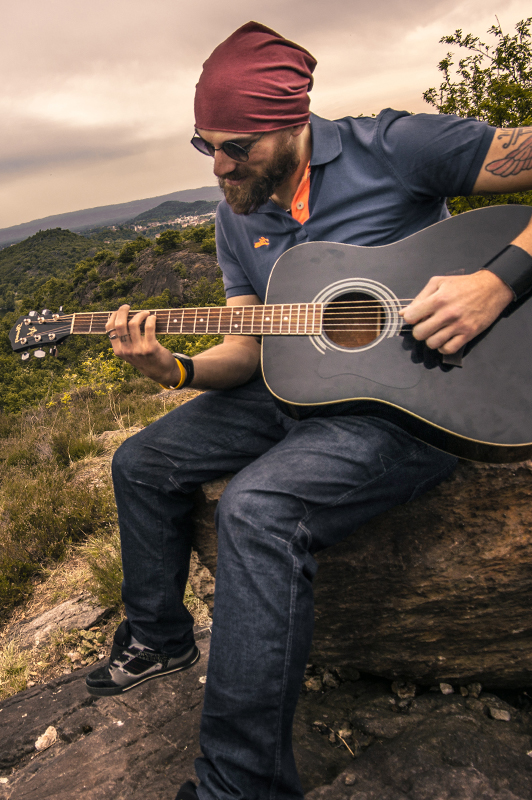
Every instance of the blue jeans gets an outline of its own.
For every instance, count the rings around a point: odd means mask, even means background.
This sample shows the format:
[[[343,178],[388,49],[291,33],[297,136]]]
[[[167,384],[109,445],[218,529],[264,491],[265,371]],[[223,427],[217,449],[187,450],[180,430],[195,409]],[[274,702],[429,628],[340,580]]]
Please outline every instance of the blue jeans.
[[[292,721],[311,644],[313,624],[312,580],[316,570],[315,553],[340,541],[373,516],[414,497],[440,482],[455,467],[455,459],[419,442],[388,421],[358,416],[313,417],[297,422],[278,411],[261,379],[233,390],[207,392],[171,412],[122,444],[114,457],[113,473],[122,539],[124,574],[123,595],[132,631],[139,641],[177,657],[189,649],[193,641],[192,620],[182,603],[188,572],[190,551],[192,492],[200,484],[231,471],[237,473],[223,494],[217,510],[218,558],[212,639],[201,731],[202,758],[196,761],[200,800],[292,800],[303,797],[291,747]]]

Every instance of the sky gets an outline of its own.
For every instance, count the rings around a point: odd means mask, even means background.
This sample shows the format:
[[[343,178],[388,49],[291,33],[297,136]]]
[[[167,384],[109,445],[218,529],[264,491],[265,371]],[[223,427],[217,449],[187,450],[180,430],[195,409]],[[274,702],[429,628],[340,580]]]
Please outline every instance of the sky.
[[[315,113],[329,118],[376,113],[388,106],[413,112],[435,112],[422,99],[423,90],[441,83],[437,65],[450,48],[438,40],[458,28],[489,41],[486,30],[499,19],[505,31],[513,33],[515,23],[531,14],[530,0],[306,0],[302,2],[243,0],[220,1],[147,0],[4,0],[0,33],[0,120],[0,229],[53,214],[150,197],[215,183],[211,160],[194,151],[189,142],[193,132],[193,95],[203,62],[218,43],[246,21],[257,20],[307,48],[318,59],[310,106]]]

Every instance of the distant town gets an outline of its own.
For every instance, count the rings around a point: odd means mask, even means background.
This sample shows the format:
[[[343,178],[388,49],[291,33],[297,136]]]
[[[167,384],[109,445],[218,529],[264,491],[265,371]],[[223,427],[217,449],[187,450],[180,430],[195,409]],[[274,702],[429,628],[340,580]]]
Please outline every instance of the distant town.
[[[214,220],[217,212],[213,211],[205,214],[188,216],[179,216],[172,220],[168,220],[163,223],[157,221],[144,224],[135,224],[130,227],[136,232],[141,232],[150,228],[159,227],[163,224],[166,226],[178,225],[183,229],[190,226],[194,226],[203,225]],[[116,230],[116,226],[110,226],[110,230]],[[162,234],[158,233],[154,235],[156,239]]]

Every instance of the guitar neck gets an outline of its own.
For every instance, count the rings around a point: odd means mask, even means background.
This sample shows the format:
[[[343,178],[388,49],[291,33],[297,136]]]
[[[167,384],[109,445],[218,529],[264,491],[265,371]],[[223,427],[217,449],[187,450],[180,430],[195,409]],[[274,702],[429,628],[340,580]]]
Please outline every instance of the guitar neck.
[[[156,316],[156,333],[160,335],[168,334],[275,335],[318,335],[322,332],[323,312],[323,304],[278,304],[276,305],[258,305],[154,310],[150,313]],[[112,312],[85,312],[72,314],[71,334],[106,334],[105,327]],[[130,312],[130,319],[138,312]]]

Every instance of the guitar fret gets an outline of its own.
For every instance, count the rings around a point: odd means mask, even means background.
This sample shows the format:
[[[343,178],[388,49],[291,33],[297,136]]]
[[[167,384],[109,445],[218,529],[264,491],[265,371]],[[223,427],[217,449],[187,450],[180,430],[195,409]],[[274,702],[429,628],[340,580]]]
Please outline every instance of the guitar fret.
[[[251,320],[250,320],[252,308],[251,306],[244,306],[243,309],[241,329],[241,333],[247,335],[251,334]]]
[[[321,334],[322,330],[323,322],[323,305],[316,306],[316,303],[315,306],[315,310],[317,307],[318,313],[318,328],[316,332],[318,335]]]
[[[272,306],[265,306],[266,313],[268,314],[265,319],[267,323],[268,321],[269,326],[269,330],[268,333],[273,335],[274,313],[273,314],[274,307]]]
[[[236,307],[234,310],[234,315],[239,318],[236,322],[234,322],[232,317],[232,333],[242,333],[242,313],[243,307]]]

